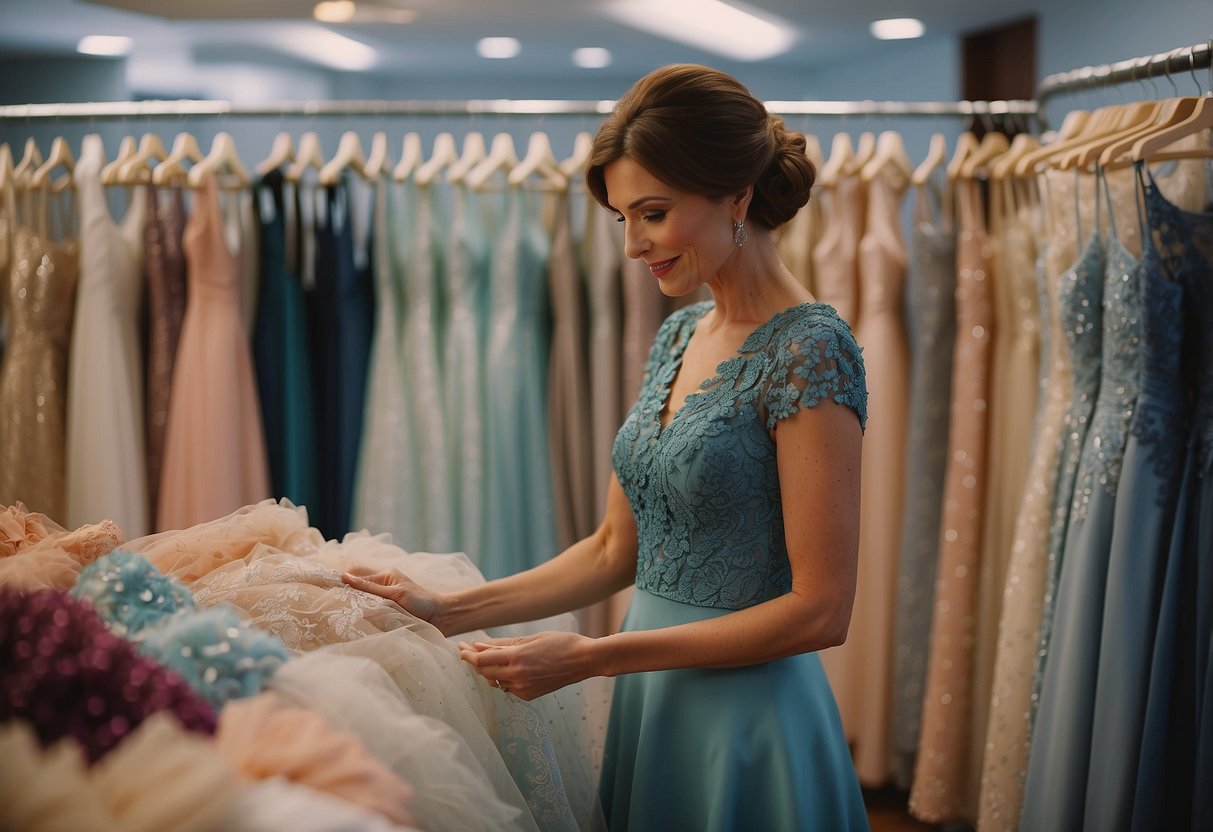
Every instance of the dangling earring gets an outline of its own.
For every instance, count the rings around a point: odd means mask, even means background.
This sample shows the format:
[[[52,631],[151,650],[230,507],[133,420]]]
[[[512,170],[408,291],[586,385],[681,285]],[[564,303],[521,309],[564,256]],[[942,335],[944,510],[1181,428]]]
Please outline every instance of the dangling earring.
[[[741,247],[748,241],[749,236],[744,227],[744,220],[736,220],[733,240],[736,246]]]

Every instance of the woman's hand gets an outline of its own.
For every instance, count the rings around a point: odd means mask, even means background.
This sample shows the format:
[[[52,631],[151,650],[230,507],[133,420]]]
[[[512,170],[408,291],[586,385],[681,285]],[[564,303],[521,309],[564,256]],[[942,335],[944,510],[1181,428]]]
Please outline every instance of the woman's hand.
[[[444,596],[425,589],[396,569],[362,576],[342,572],[341,577],[343,582],[355,589],[384,598],[395,603],[407,612],[427,622],[439,627],[438,615],[445,606]]]
[[[460,658],[472,665],[476,672],[500,689],[525,700],[531,700],[594,675],[590,665],[589,649],[594,639],[570,632],[542,632],[529,636],[491,640],[472,644],[458,643]]]

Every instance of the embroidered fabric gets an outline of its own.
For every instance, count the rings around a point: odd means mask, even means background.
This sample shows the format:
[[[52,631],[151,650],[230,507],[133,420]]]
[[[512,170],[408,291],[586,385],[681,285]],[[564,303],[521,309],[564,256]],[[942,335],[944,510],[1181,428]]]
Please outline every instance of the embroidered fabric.
[[[640,529],[636,586],[659,596],[700,606],[739,610],[789,591],[791,578],[771,433],[779,421],[828,400],[851,408],[865,427],[867,395],[862,357],[846,323],[826,304],[804,304],[782,311],[753,331],[734,356],[718,364],[716,375],[704,381],[662,429],[660,415],[694,327],[714,305],[709,301],[683,308],[666,319],[654,342],[639,397],[616,437],[613,462]]]

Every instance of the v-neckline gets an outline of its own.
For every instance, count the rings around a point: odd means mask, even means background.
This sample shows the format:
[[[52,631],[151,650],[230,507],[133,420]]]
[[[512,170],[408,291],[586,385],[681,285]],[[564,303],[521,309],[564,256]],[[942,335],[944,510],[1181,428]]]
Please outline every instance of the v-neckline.
[[[706,314],[715,309],[713,301],[704,301],[706,308],[692,321],[687,322],[680,329],[675,354],[670,357],[672,374],[659,390],[655,417],[657,425],[657,437],[663,437],[684,411],[700,397],[718,388],[725,365],[740,357],[744,360],[747,345],[761,332],[795,310],[817,305],[821,302],[805,302],[780,310],[750,331],[731,355],[718,362],[714,372],[699,383],[683,400],[676,410],[671,410],[673,389],[682,369],[682,363],[686,348]],[[671,411],[667,422],[662,419],[667,411]]]

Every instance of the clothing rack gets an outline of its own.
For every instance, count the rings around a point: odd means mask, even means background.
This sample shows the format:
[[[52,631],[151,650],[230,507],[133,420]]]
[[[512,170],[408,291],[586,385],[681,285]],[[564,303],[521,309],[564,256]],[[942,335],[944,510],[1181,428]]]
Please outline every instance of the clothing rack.
[[[611,100],[527,100],[493,99],[459,101],[369,100],[285,102],[280,104],[244,104],[221,100],[165,100],[7,105],[0,106],[0,121],[216,116],[220,117],[425,116],[482,115],[522,116],[549,115],[607,115],[616,103]],[[967,117],[1004,114],[1037,115],[1037,103],[1030,100],[932,102],[866,101],[800,101],[779,100],[766,102],[768,110],[774,114],[786,115]]]
[[[1037,88],[1036,99],[1038,117],[1043,119],[1044,107],[1047,100],[1056,95],[1137,81],[1186,72],[1192,73],[1194,78],[1197,70],[1209,68],[1213,57],[1213,38],[1206,42],[1176,49],[1169,52],[1139,57],[1099,66],[1088,66],[1047,76]]]

